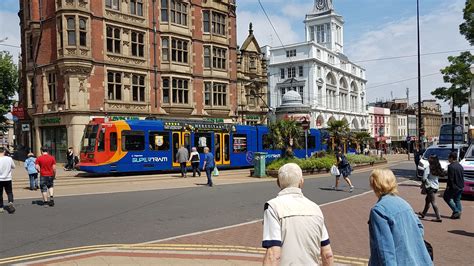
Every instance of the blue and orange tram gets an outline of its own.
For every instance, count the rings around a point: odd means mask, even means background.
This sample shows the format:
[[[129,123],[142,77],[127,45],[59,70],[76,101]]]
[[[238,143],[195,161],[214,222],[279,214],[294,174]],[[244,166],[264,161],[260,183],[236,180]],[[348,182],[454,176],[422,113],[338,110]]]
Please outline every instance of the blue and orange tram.
[[[273,149],[266,139],[268,135],[268,128],[264,126],[251,126],[210,122],[194,120],[167,120],[159,119],[107,121],[101,118],[92,119],[85,129],[81,145],[79,170],[91,173],[155,172],[160,171],[170,171],[179,170],[179,165],[174,159],[178,149],[182,145],[189,149],[196,147],[199,153],[203,153],[204,147],[208,146],[214,154],[217,166],[221,169],[249,167],[253,165],[253,156],[255,152],[267,152],[267,162],[281,157],[281,151]],[[309,129],[307,150],[308,156],[312,153],[322,149],[320,131],[316,129]],[[306,149],[296,149],[294,154],[299,157],[305,157]],[[203,161],[204,156],[200,156]]]

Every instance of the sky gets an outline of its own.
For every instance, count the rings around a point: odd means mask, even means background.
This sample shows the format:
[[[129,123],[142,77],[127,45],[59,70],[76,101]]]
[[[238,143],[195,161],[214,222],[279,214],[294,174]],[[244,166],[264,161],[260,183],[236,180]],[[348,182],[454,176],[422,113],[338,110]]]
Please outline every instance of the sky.
[[[333,0],[336,12],[344,17],[344,53],[354,62],[366,69],[368,101],[384,99],[406,97],[406,88],[410,88],[410,102],[417,102],[417,56],[416,30],[416,0]],[[462,15],[465,0],[420,0],[421,71],[422,79],[422,99],[433,98],[430,93],[434,88],[445,86],[439,70],[449,64],[447,57],[451,55],[458,55],[461,50],[474,49],[459,32],[459,24],[463,22]],[[237,0],[237,20],[238,44],[242,44],[248,34],[248,24],[252,21],[255,36],[260,45],[281,46],[279,37],[285,45],[304,41],[304,16],[312,10],[314,0],[260,0],[277,32],[273,31],[257,0]],[[19,20],[17,14],[19,8],[17,0],[0,0],[0,50],[9,50],[17,59],[20,48],[6,46],[1,44],[20,46]],[[404,56],[402,59],[366,61],[368,60]],[[447,111],[448,105],[443,103],[443,111]],[[433,55],[422,55],[430,53],[440,53]],[[2,42],[5,37],[9,38]]]

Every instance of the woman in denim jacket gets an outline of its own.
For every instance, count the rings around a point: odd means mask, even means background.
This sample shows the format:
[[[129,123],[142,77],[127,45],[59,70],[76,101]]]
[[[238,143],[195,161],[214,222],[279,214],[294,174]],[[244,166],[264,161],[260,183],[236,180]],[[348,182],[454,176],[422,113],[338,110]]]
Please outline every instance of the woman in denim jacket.
[[[397,181],[392,171],[388,169],[375,169],[371,174],[369,179],[371,187],[379,200],[371,210],[369,221],[370,247],[371,254],[370,256],[369,265],[433,265],[429,254],[423,239],[423,226],[411,207],[407,202],[398,196]]]
[[[24,163],[24,166],[27,171],[29,175],[30,185],[30,190],[36,190],[39,188],[38,185],[38,173],[36,168],[35,167],[36,158],[35,158],[33,153],[29,153],[27,158]]]

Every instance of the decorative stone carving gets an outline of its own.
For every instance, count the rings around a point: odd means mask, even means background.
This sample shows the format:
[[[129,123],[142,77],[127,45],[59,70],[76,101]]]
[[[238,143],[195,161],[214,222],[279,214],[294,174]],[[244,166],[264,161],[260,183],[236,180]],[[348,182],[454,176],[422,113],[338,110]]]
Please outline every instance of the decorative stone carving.
[[[93,67],[79,66],[63,66],[65,67],[61,67],[60,70],[63,75],[81,75],[86,76],[90,75],[92,68]]]
[[[148,109],[148,104],[144,104],[124,103],[112,103],[108,102],[107,105],[107,106],[109,110],[126,111],[140,111],[140,112],[149,110]]]
[[[142,65],[145,65],[146,61],[146,59],[135,58],[131,58],[115,55],[107,54],[107,59],[114,62],[122,64]]]
[[[77,51],[76,48],[66,48],[67,54],[68,55],[76,55]]]
[[[89,50],[87,49],[80,49],[80,53],[81,55],[86,56],[89,54]]]
[[[106,15],[115,20],[122,21],[128,23],[135,23],[144,24],[146,20],[144,16],[143,18],[141,17],[133,16],[123,13],[112,10],[106,9],[105,12]]]

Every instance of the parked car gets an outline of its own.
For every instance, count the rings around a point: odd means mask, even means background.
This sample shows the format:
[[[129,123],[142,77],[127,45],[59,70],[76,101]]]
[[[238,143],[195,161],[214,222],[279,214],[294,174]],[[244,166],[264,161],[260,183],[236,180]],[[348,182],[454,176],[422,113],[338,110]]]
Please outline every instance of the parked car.
[[[463,194],[466,195],[474,195],[474,144],[471,144],[467,150],[464,157],[462,161],[460,162],[464,169],[464,185]]]
[[[447,171],[447,167],[449,163],[448,160],[448,156],[451,152],[452,146],[450,145],[434,145],[427,148],[422,157],[418,166],[417,172],[417,176],[420,180],[422,177],[424,172],[424,168],[429,166],[428,158],[432,155],[437,155],[441,165],[444,170]],[[454,148],[456,153],[457,151],[458,160],[462,159],[466,146],[459,144],[455,144]],[[440,180],[447,180],[447,176],[443,176],[445,177],[440,177]],[[474,161],[474,156],[473,159]]]

